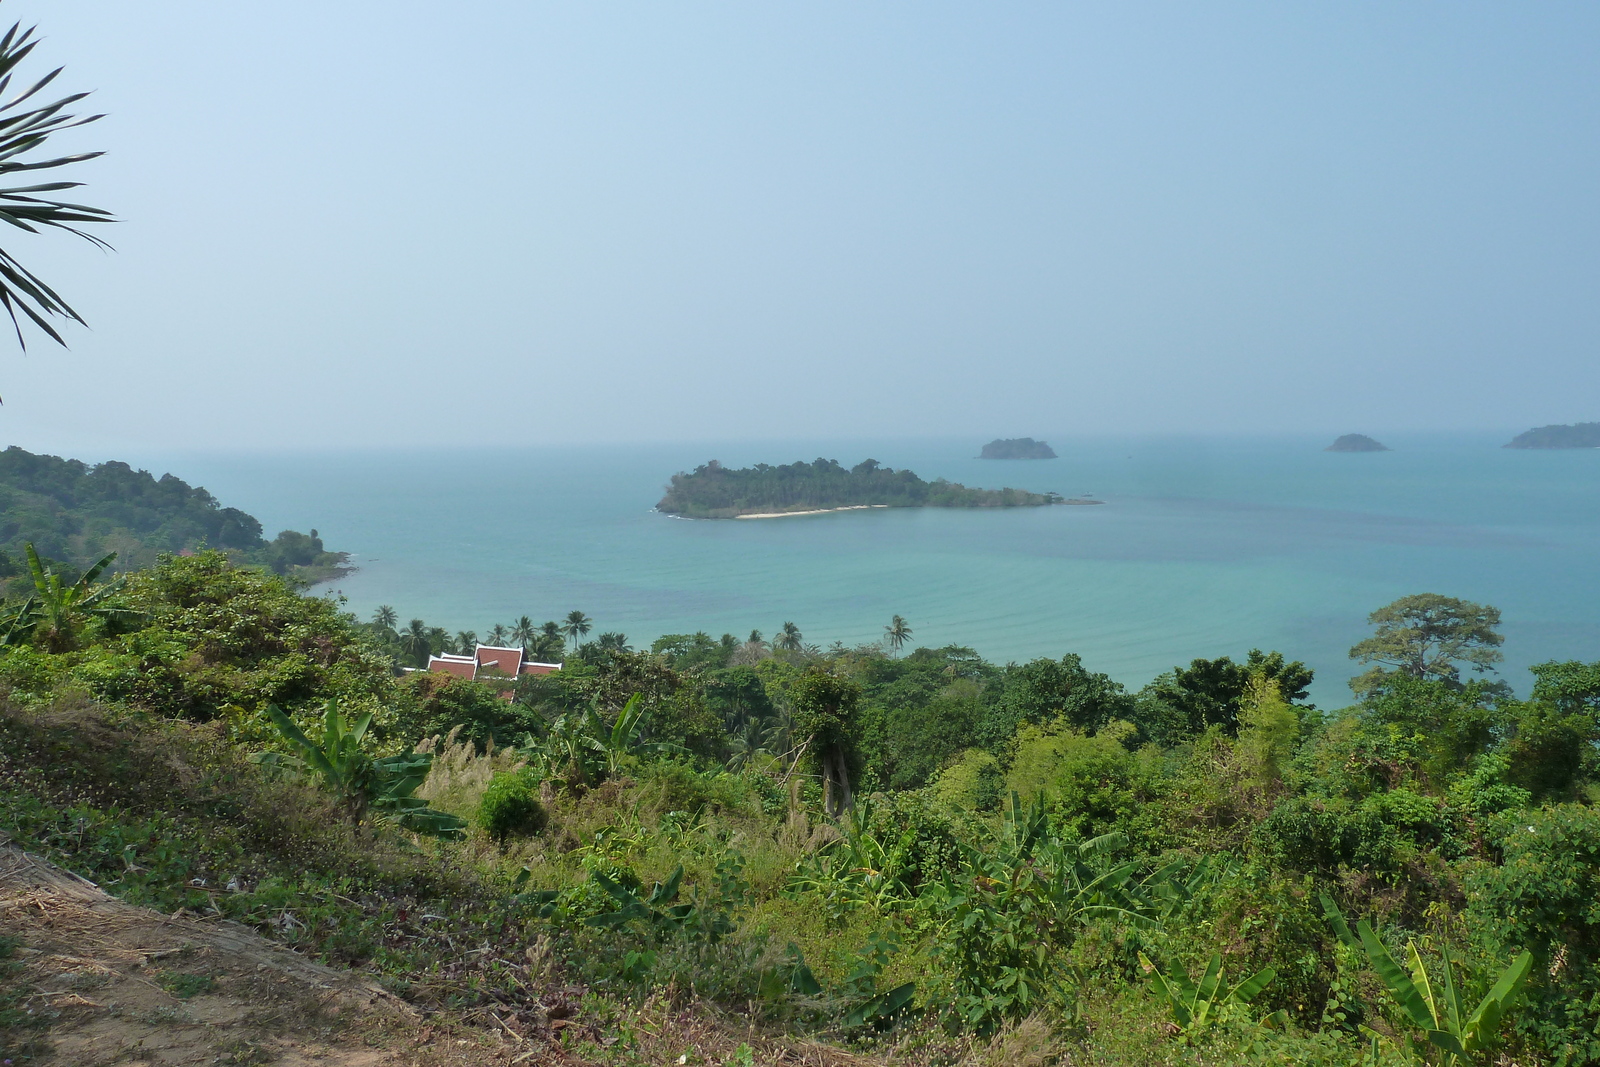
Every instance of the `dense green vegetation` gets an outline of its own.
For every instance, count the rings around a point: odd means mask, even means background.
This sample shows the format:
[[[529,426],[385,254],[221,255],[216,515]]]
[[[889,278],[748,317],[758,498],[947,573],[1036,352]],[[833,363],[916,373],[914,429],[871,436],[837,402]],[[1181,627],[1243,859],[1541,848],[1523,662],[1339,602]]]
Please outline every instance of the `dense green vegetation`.
[[[627,1013],[667,1000],[723,1006],[756,1027],[807,1034],[907,1063],[1600,1064],[1600,816],[1596,812],[1600,662],[1539,665],[1528,698],[1459,671],[1492,671],[1498,617],[1488,608],[1440,597],[1413,597],[1374,613],[1375,635],[1353,651],[1378,667],[1353,705],[1328,711],[1306,703],[1311,670],[1275,651],[1191,661],[1132,692],[1073,656],[997,665],[962,647],[912,648],[907,620],[893,619],[879,645],[816,647],[791,623],[774,638],[668,634],[644,651],[577,640],[559,674],[518,679],[513,701],[476,682],[397,672],[380,632],[278,577],[209,551],[139,570],[88,612],[0,649],[0,832],[136,902],[219,912],[331,962],[368,969],[421,1007],[492,1027],[544,1018],[537,999],[549,988],[580,991],[589,1058],[631,1064],[644,1038]]]
[[[1531,429],[1518,435],[1503,447],[1522,449],[1592,448],[1600,448],[1600,423],[1579,423],[1567,425],[1552,425]]]
[[[984,445],[978,458],[991,459],[1053,459],[1058,457],[1047,443],[1028,438],[997,439]]]
[[[325,550],[316,532],[281,531],[271,542],[264,539],[260,522],[237,508],[223,507],[205,489],[191,486],[169,473],[158,478],[121,462],[109,461],[95,465],[48,455],[35,455],[13,445],[0,453],[0,578],[12,579],[25,575],[25,545],[32,543],[42,556],[82,569],[111,552],[117,553],[114,569],[132,569],[150,565],[163,552],[192,551],[207,547],[225,550],[236,560],[262,565],[311,583],[343,574],[348,555]]]
[[[847,470],[835,460],[822,459],[777,466],[759,464],[750,468],[730,469],[713,460],[689,473],[675,473],[657,509],[665,513],[697,518],[729,518],[747,514],[865,506],[917,507],[998,507],[1039,506],[1062,502],[1056,493],[1039,494],[1008,488],[997,490],[975,489],[940,479],[928,483],[909,470],[886,469],[870,458]]]

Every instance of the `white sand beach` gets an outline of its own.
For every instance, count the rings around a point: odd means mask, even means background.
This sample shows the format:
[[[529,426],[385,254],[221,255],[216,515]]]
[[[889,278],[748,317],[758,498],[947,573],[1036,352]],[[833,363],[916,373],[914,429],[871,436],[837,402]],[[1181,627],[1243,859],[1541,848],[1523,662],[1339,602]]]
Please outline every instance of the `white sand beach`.
[[[763,519],[820,514],[843,511],[882,508],[886,508],[890,505],[855,505],[832,508],[816,509],[799,511],[747,514],[734,516],[738,519]]]

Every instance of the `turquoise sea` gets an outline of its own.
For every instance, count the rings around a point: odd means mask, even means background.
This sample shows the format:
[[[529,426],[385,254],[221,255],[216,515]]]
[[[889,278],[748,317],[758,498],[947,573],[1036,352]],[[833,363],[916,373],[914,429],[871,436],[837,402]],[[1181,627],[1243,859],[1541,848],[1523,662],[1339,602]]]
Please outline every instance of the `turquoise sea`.
[[[1495,604],[1505,613],[1505,678],[1525,693],[1528,664],[1551,658],[1600,659],[1600,451],[1502,450],[1510,431],[1478,435],[1379,436],[1396,451],[1372,454],[1326,454],[1327,438],[1197,438],[1081,439],[1046,435],[1063,458],[1052,461],[980,461],[977,440],[719,443],[546,448],[147,457],[155,474],[167,470],[260,517],[269,530],[318,528],[328,546],[350,551],[359,570],[331,586],[362,617],[382,603],[434,625],[480,632],[525,613],[540,622],[580,608],[600,631],[624,631],[636,648],[670,632],[771,633],[790,620],[815,644],[877,640],[893,613],[906,616],[918,645],[965,644],[998,661],[1075,653],[1132,687],[1188,659],[1275,648],[1316,668],[1313,698],[1326,707],[1347,702],[1348,647],[1366,635],[1365,613],[1403,594],[1430,591]],[[866,458],[965,483],[1093,495],[1105,506],[1002,510],[874,510],[768,520],[687,521],[652,512],[668,475],[713,458],[734,466],[819,456],[851,464]]]

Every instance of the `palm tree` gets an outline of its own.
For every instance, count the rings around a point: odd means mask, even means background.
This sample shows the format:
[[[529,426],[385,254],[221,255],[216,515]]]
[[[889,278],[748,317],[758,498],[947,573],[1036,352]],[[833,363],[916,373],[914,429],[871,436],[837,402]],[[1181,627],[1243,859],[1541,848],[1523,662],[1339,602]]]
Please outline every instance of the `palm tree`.
[[[426,666],[432,648],[430,631],[421,619],[412,619],[400,636],[400,646],[403,653],[411,662],[413,666],[420,668]]]
[[[389,605],[382,605],[373,612],[372,623],[381,629],[393,631],[397,625],[398,617],[395,609]]]
[[[530,617],[525,615],[520,617],[512,627],[510,636],[513,644],[527,651],[538,631]]]
[[[802,647],[801,632],[793,622],[785,622],[782,626],[779,634],[773,643],[775,648],[789,652],[799,651]]]
[[[730,744],[731,754],[725,765],[730,770],[737,770],[745,766],[755,757],[768,754],[763,744],[767,733],[762,727],[759,721],[751,719],[744,724],[743,728],[730,736]]]
[[[885,627],[885,639],[897,655],[913,632],[902,616],[894,615],[890,624]]]
[[[18,22],[0,39],[0,97],[11,97],[0,109],[0,175],[54,169],[100,156],[100,152],[81,153],[51,159],[27,160],[22,157],[42,145],[49,135],[98,120],[100,114],[79,119],[63,110],[87,97],[87,93],[73,94],[48,104],[27,103],[59,75],[60,67],[26,89],[13,95],[10,84],[17,67],[35,48],[34,28],[23,32]],[[40,197],[38,193],[54,193],[81,186],[82,182],[55,182],[0,188],[0,221],[34,234],[43,226],[63,230],[108,250],[110,245],[78,228],[76,224],[114,222],[109,211]],[[54,316],[83,323],[82,317],[45,283],[30,272],[5,250],[0,248],[0,302],[12,320],[19,343],[25,348],[18,311],[60,345],[65,342],[44,316]]]
[[[509,630],[504,624],[496,624],[489,633],[487,643],[492,646],[499,647],[508,647],[507,643],[509,639]]]
[[[449,633],[442,627],[429,627],[427,631],[430,655],[445,651],[450,642]]]
[[[74,582],[68,584],[40,559],[32,543],[25,545],[25,552],[35,593],[13,616],[4,636],[4,644],[20,644],[31,638],[39,640],[49,652],[63,652],[75,647],[78,629],[91,618],[110,620],[135,614],[127,609],[107,603],[122,587],[124,578],[97,588],[93,584],[116,558],[116,552],[107,555],[87,570]]]
[[[592,625],[592,621],[580,611],[574,610],[566,616],[562,630],[570,641],[576,645],[583,636],[590,632]]]
[[[596,642],[600,648],[623,652],[631,651],[625,634],[617,632],[608,632],[599,635]]]
[[[458,654],[465,655],[472,655],[477,645],[477,634],[472,631],[461,631],[456,634],[455,639]]]

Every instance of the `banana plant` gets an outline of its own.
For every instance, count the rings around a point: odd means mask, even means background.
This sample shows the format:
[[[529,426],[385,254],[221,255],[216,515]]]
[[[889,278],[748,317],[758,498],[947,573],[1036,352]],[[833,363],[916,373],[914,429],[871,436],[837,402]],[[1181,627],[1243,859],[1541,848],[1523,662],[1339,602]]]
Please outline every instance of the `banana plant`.
[[[134,617],[137,613],[110,603],[126,581],[120,578],[97,587],[95,583],[116,558],[116,552],[103,557],[74,581],[68,582],[40,558],[32,542],[25,544],[25,553],[35,592],[7,622],[3,640],[9,646],[37,640],[50,652],[64,652],[75,648],[78,630],[90,617],[111,620]]]
[[[1341,941],[1364,952],[1406,1018],[1424,1036],[1422,1049],[1407,1035],[1402,1046],[1419,1062],[1427,1062],[1428,1046],[1432,1046],[1439,1064],[1451,1067],[1482,1062],[1478,1054],[1496,1037],[1501,1023],[1520,995],[1533,966],[1533,954],[1524,950],[1501,973],[1492,987],[1470,1012],[1466,1011],[1454,975],[1454,964],[1447,946],[1440,946],[1443,966],[1437,989],[1424,964],[1414,938],[1406,944],[1409,970],[1396,960],[1365,919],[1359,922],[1354,934],[1330,896],[1321,897],[1325,912]]]
[[[1192,981],[1186,972],[1175,966],[1165,975],[1141,952],[1138,958],[1149,974],[1151,983],[1156,992],[1168,1005],[1177,1024],[1188,1038],[1214,1026],[1235,1007],[1247,1005],[1274,980],[1276,973],[1272,968],[1265,968],[1232,987],[1226,985],[1221,953],[1213,953],[1199,982]],[[1287,1023],[1287,1013],[1280,1011],[1267,1016],[1261,1025],[1281,1027]]]
[[[1149,906],[1129,893],[1136,864],[1128,863],[1098,871],[1095,864],[1124,845],[1120,835],[1107,835],[1082,843],[1065,843],[1052,834],[1042,800],[1025,806],[1013,792],[999,833],[988,850],[962,844],[962,867],[919,895],[919,903],[933,923],[933,950],[945,960],[956,984],[953,1011],[962,1024],[980,1033],[991,1033],[1005,1020],[1026,1017],[1062,986],[1063,968],[1056,950],[1069,946],[1085,923],[1100,917],[1145,928],[1157,924]]]
[[[713,944],[735,928],[729,917],[719,909],[702,908],[697,902],[679,903],[679,892],[684,870],[679,864],[665,882],[655,883],[649,895],[644,898],[599,871],[592,872],[591,879],[619,906],[614,910],[586,919],[586,925],[617,930],[633,921],[641,923],[662,937],[675,933],[697,934]]]
[[[268,705],[265,713],[283,738],[301,753],[297,763],[315,772],[338,797],[350,823],[359,825],[366,821],[370,810],[410,831],[443,838],[465,837],[466,821],[431,807],[413,795],[427,777],[433,757],[430,753],[405,753],[375,759],[363,747],[373,717],[370,712],[349,724],[332,700],[325,707],[321,741],[314,742],[277,705]],[[263,753],[256,762],[271,766],[283,766],[286,761],[277,753]]]
[[[637,692],[628,701],[608,727],[595,701],[582,710],[563,714],[555,720],[542,740],[529,742],[522,753],[532,761],[538,762],[579,785],[589,785],[599,778],[619,774],[627,757],[644,752],[682,752],[678,746],[662,742],[648,743],[637,740],[648,713]]]
[[[682,752],[681,747],[665,742],[639,742],[638,736],[644,725],[648,710],[643,706],[640,694],[635,693],[629,699],[608,731],[602,727],[597,731],[599,744],[605,756],[608,773],[613,776],[618,773],[625,758],[636,753],[645,752]],[[601,721],[597,714],[595,720],[597,726]]]

